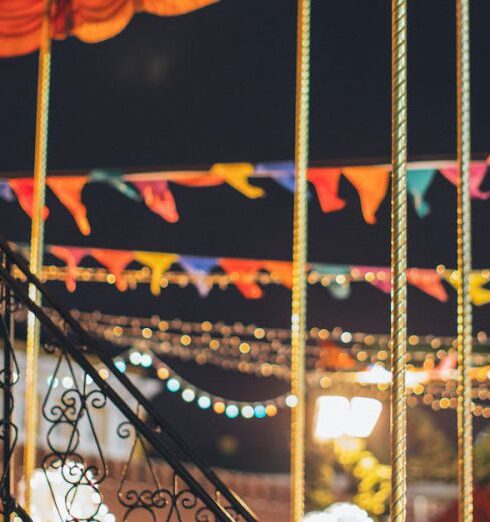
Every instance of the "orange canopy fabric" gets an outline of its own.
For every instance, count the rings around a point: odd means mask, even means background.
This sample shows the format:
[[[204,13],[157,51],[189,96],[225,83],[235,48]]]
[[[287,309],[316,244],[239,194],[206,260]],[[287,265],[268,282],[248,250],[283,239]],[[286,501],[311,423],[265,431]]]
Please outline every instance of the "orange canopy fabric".
[[[51,0],[51,37],[58,39],[64,39],[72,34],[87,43],[96,43],[110,38],[116,35],[126,27],[135,13],[144,12],[161,16],[170,16],[181,15],[214,3],[218,0]],[[42,21],[45,0],[1,0],[0,5],[0,57],[20,56],[35,51],[39,46]]]

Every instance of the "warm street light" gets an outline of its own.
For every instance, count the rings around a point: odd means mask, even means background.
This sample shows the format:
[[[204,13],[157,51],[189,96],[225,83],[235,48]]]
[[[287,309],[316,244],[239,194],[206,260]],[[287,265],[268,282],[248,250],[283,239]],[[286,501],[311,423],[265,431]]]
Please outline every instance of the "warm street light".
[[[324,441],[339,438],[345,435],[357,438],[366,438],[370,436],[380,416],[382,410],[382,406],[381,402],[375,399],[360,397],[354,397],[350,402],[347,398],[339,396],[321,396],[317,398],[314,426],[314,436],[319,441]]]

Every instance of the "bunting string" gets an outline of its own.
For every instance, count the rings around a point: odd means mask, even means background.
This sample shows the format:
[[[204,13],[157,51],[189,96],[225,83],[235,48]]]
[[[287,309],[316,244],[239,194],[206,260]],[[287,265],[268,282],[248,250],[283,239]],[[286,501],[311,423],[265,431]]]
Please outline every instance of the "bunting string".
[[[175,253],[116,250],[84,247],[58,246],[47,246],[45,251],[63,262],[65,266],[50,265],[44,266],[41,275],[42,281],[64,281],[69,291],[74,291],[78,282],[90,282],[114,284],[119,290],[135,289],[139,284],[149,284],[152,294],[157,295],[170,284],[181,287],[194,286],[201,297],[206,297],[213,288],[226,289],[233,285],[246,299],[257,299],[263,297],[263,287],[273,284],[291,289],[292,269],[291,262],[274,260],[189,256]],[[307,263],[308,275],[307,280],[310,285],[320,285],[327,288],[335,299],[349,298],[351,283],[367,282],[388,295],[391,289],[391,270],[387,267]],[[408,268],[407,280],[410,285],[441,302],[448,301],[448,293],[442,281],[448,282],[450,287],[458,288],[458,271],[439,264],[436,268]],[[490,269],[473,270],[470,279],[470,296],[475,307],[490,303]],[[103,268],[78,266],[88,256],[97,261]],[[22,274],[18,271],[14,274],[21,279]],[[20,246],[25,254],[28,247]]]
[[[153,212],[169,223],[177,223],[180,217],[175,198],[172,191],[174,187],[194,188],[206,188],[227,185],[248,199],[258,199],[266,196],[265,189],[251,182],[263,178],[269,178],[290,192],[294,192],[294,163],[290,161],[257,163],[218,163],[205,170],[193,170],[144,172],[128,174],[118,170],[94,169],[83,175],[51,175],[47,177],[47,186],[71,214],[80,232],[84,235],[90,235],[91,227],[83,199],[83,191],[87,184],[104,183],[131,200],[143,203]],[[308,169],[307,178],[317,196],[320,208],[325,213],[340,211],[349,203],[340,197],[339,192],[341,179],[345,179],[358,193],[362,215],[367,224],[375,224],[377,211],[385,198],[389,187],[390,165],[381,165],[312,167]],[[407,190],[415,211],[421,219],[430,214],[430,206],[426,197],[437,174],[456,187],[458,182],[457,166],[455,161],[431,161],[427,162],[413,162],[408,164]],[[0,179],[0,199],[10,203],[16,200],[27,215],[32,218],[33,192],[33,177],[9,177],[5,174]],[[486,180],[490,158],[483,161],[473,161],[470,170],[470,194],[473,199],[486,200],[490,198],[490,191],[481,189]],[[48,219],[49,209],[44,207],[43,219]]]

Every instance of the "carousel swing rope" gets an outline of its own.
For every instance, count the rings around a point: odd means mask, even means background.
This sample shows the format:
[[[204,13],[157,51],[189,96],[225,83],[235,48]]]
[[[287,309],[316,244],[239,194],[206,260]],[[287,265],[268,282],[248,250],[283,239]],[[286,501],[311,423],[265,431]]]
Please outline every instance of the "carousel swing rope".
[[[304,512],[305,484],[305,397],[306,393],[305,374],[305,339],[307,304],[306,298],[307,288],[306,282],[308,217],[307,176],[309,148],[310,62],[311,24],[311,0],[297,0],[297,51],[296,74],[295,156],[295,181],[293,227],[293,240],[291,338],[291,395],[297,399],[296,407],[291,410],[291,522],[298,522],[302,520]]]
[[[404,522],[406,518],[406,452],[407,406],[405,389],[406,369],[407,327],[407,281],[406,277],[407,263],[407,43],[407,0],[392,0],[392,153],[391,254],[392,290],[391,299],[391,339],[393,384],[391,394],[391,462],[392,466],[390,518],[392,522]]]
[[[29,265],[31,272],[38,277],[42,271],[44,246],[44,233],[43,212],[45,200],[46,174],[48,142],[49,108],[51,64],[50,9],[52,0],[45,0],[41,31],[41,39],[39,52],[36,123],[35,146],[34,181],[33,212],[31,227],[31,235]],[[39,402],[37,395],[38,365],[40,338],[40,323],[31,312],[28,317],[26,353],[26,396],[24,462],[24,482],[26,486],[25,498],[27,510],[31,508],[31,490],[30,485],[36,462],[36,448]],[[29,285],[29,296],[37,305],[41,304],[40,294],[34,285]]]
[[[457,259],[459,275],[458,294],[458,405],[457,409],[458,425],[458,488],[459,522],[469,522],[473,521],[473,461],[472,412],[472,386],[470,374],[472,351],[472,306],[470,296],[470,278],[472,261],[471,220],[471,207],[469,183],[471,154],[470,75],[470,0],[456,0],[457,58],[457,151],[459,174],[459,180],[457,194]]]

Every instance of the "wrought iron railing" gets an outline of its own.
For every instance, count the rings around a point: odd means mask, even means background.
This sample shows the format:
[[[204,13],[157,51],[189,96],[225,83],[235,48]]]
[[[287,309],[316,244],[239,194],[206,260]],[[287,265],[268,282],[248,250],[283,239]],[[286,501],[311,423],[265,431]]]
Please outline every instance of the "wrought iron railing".
[[[109,401],[125,419],[116,429],[120,442],[131,440],[127,461],[120,476],[117,490],[118,510],[123,520],[181,521],[193,519],[197,522],[224,521],[256,521],[256,517],[239,497],[222,482],[214,471],[193,452],[167,420],[163,417],[125,374],[119,371],[108,348],[94,340],[58,302],[38,279],[31,274],[23,257],[13,250],[6,241],[0,238],[0,251],[3,261],[0,265],[0,283],[4,289],[2,295],[12,296],[3,303],[1,324],[4,328],[4,345],[5,371],[10,374],[15,354],[8,324],[11,317],[25,308],[41,323],[42,351],[53,358],[52,370],[41,406],[41,415],[48,426],[43,436],[47,451],[41,460],[41,467],[58,516],[62,521],[103,521],[107,511],[101,495],[105,481],[110,475],[109,462],[104,453],[105,449],[99,438],[96,419],[97,413],[106,408]],[[150,480],[142,486],[129,480],[129,470],[137,453],[139,462],[146,466]],[[9,422],[13,406],[11,393],[5,390],[5,383],[12,383],[11,375],[4,374],[3,382],[5,407],[3,438],[8,431],[15,438],[15,426],[5,431],[5,422]],[[42,296],[43,303],[56,313],[49,315],[29,297],[26,284],[34,285]],[[173,471],[165,484],[159,476],[155,462],[164,461]],[[93,450],[89,456],[83,454],[84,441],[91,438]],[[134,406],[119,396],[121,388],[133,398]],[[21,282],[12,276],[13,268],[22,273],[25,280]],[[110,384],[106,379],[110,373],[117,381],[117,386]],[[4,462],[4,475],[9,472],[9,462]],[[18,379],[19,372],[17,367],[14,373]],[[64,386],[57,387],[62,378]]]

